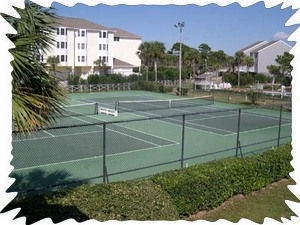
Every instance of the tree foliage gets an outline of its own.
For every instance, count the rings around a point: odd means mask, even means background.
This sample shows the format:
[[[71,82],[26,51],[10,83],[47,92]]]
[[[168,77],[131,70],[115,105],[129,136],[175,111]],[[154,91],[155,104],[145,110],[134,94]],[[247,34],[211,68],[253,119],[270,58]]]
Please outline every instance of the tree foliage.
[[[29,132],[50,125],[56,118],[59,113],[61,113],[60,103],[65,102],[66,100],[64,92],[60,87],[57,79],[51,73],[47,73],[45,64],[39,61],[40,53],[49,49],[53,43],[54,24],[56,23],[56,17],[51,8],[45,9],[33,3],[25,2],[25,9],[16,9],[21,18],[19,19],[8,16],[3,16],[16,30],[18,34],[9,34],[8,38],[15,44],[15,48],[10,50],[10,52],[14,59],[11,63],[13,68],[12,77],[12,104],[13,130],[21,132]]]

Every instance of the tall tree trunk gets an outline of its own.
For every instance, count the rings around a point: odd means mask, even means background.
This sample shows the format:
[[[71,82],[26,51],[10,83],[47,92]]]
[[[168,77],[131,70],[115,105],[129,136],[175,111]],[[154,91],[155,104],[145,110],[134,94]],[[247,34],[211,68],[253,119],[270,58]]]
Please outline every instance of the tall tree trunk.
[[[240,87],[240,66],[238,64],[238,87]]]
[[[157,60],[154,60],[154,65],[155,77],[155,81],[157,81]]]
[[[272,91],[274,91],[275,77],[274,73],[273,75],[272,80]]]
[[[148,65],[146,68],[146,80],[148,83]]]

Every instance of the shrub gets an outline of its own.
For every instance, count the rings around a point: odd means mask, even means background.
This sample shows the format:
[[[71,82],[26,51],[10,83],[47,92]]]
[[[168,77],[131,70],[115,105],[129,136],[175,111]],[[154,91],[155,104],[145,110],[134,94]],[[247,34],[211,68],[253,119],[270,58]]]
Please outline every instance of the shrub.
[[[181,88],[181,92],[182,90],[181,95],[187,95],[188,91],[188,88]],[[177,93],[180,93],[179,86],[177,89]]]
[[[241,159],[242,158],[226,159],[220,160],[204,164],[192,166],[191,167],[178,170],[165,172],[157,175],[152,178],[153,182],[160,185],[171,197],[173,202],[181,216],[188,215],[197,211],[211,209],[218,206],[228,198],[236,194],[246,194],[259,189],[271,183],[279,180],[288,176],[292,169],[290,164],[291,158],[291,145],[287,144],[275,150],[271,150],[260,155]]]
[[[178,220],[179,216],[169,197],[160,187],[149,180],[143,180],[139,181],[133,181],[119,182],[108,184],[83,185],[73,189],[55,193],[51,196],[39,196],[27,198],[22,200],[15,201],[5,210],[21,207],[20,216],[26,216],[29,224],[33,223],[41,219],[49,217],[56,223],[66,219],[73,218],[79,222],[82,222],[89,219],[94,219],[99,221],[114,220]]]
[[[162,93],[168,93],[173,91],[173,87],[171,86],[160,85],[159,87],[159,91]]]
[[[246,95],[249,97],[250,101],[250,103],[254,105],[259,99],[262,95],[262,92],[251,90],[249,91],[247,91]]]
[[[100,76],[96,74],[90,74],[87,78],[87,83],[90,84],[99,84],[100,80]]]
[[[131,86],[132,91],[133,90],[137,90],[152,91],[158,91],[159,89],[159,84],[153,82],[141,81],[136,81],[138,82],[134,82]]]
[[[79,75],[69,75],[68,78],[68,85],[79,85],[80,77]]]

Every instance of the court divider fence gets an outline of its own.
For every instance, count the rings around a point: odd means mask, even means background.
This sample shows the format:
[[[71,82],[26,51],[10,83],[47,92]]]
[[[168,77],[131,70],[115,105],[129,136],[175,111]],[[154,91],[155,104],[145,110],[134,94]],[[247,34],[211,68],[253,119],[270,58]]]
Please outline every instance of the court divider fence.
[[[61,171],[66,170],[73,179],[61,179],[43,185],[33,186],[28,184],[17,187],[21,182],[22,176],[30,176],[26,173],[20,174],[17,169],[10,175],[16,178],[15,188],[13,184],[10,191],[26,192],[57,187],[71,186],[82,183],[88,183],[92,180],[97,183],[106,183],[123,180],[136,179],[141,179],[163,171],[183,168],[198,163],[202,163],[218,159],[234,157],[244,157],[255,154],[290,141],[291,137],[289,129],[282,134],[283,121],[290,123],[289,119],[283,118],[282,108],[281,106],[277,116],[270,117],[272,132],[265,133],[253,132],[249,135],[246,128],[255,122],[251,120],[257,116],[263,120],[270,118],[256,112],[252,112],[253,108],[242,108],[190,113],[168,116],[160,116],[110,122],[90,122],[73,126],[55,127],[40,131],[50,133],[53,129],[57,130],[66,129],[72,133],[72,129],[82,128],[89,131],[80,132],[85,135],[87,143],[71,156],[60,163],[56,161],[54,170]],[[46,153],[57,150],[57,146],[61,146],[61,150],[54,157],[58,159],[64,155],[72,155],[72,152],[65,152],[69,147],[65,145],[72,143],[54,137],[47,139],[48,143],[44,145]],[[19,150],[25,152],[31,147],[30,142],[25,142],[22,146],[13,145],[15,152]],[[222,117],[230,126],[223,130],[217,117]],[[83,172],[93,166],[96,167],[97,172]],[[207,119],[211,121],[209,126],[198,122]],[[84,160],[76,159],[76,154],[83,154]],[[268,129],[268,127],[260,128],[259,121],[253,129]],[[14,160],[22,161],[19,156],[14,154]],[[73,162],[72,168],[67,168],[69,160]],[[213,135],[205,136],[210,133],[217,134],[217,138]],[[89,142],[97,144],[90,147]],[[40,164],[40,170],[46,169]],[[160,129],[159,124],[165,124]],[[55,141],[56,147],[51,147]],[[90,156],[89,151],[93,152]]]

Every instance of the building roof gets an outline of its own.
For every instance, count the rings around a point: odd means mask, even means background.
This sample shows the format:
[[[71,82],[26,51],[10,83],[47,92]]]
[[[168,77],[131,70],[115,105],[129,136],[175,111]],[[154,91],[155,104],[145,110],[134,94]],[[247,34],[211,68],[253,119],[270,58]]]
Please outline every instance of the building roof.
[[[266,44],[261,46],[261,47],[255,49],[251,52],[257,52],[274,44],[278,42],[281,42],[287,45],[288,47],[289,45],[288,44],[281,40],[277,40],[275,41],[270,41],[270,42]]]
[[[114,68],[122,67],[122,68],[126,67],[128,68],[132,68],[135,66],[133,65],[118,59],[117,58],[113,58],[113,64]]]
[[[71,28],[87,29],[96,30],[110,30],[110,28],[97,24],[81,18],[75,18],[59,17],[58,21],[57,22],[56,26],[61,26]]]
[[[247,50],[256,46],[257,45],[261,44],[262,42],[266,42],[264,41],[258,41],[250,45],[239,50],[238,52],[243,52]]]
[[[109,28],[114,31],[115,31],[115,32],[114,36],[117,37],[125,38],[136,39],[141,39],[141,37],[137,35],[121,29],[119,28]]]

